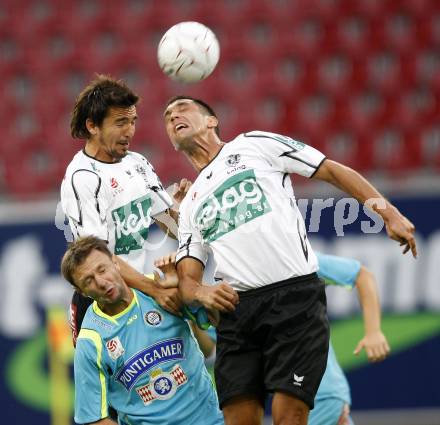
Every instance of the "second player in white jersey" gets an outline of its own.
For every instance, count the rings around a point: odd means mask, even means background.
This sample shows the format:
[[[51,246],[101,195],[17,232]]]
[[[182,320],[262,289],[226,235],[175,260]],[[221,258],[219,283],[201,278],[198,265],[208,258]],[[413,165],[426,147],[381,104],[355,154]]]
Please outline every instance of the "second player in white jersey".
[[[311,178],[325,158],[321,152],[309,146],[285,136],[261,131],[254,131],[240,135],[223,147],[214,160],[202,170],[181,205],[180,210],[179,236],[180,244],[177,261],[189,256],[196,258],[205,265],[211,247],[216,265],[215,279],[229,282],[235,290],[244,291],[294,277],[310,274],[317,270],[317,260],[308,240],[303,219],[297,205],[288,173],[295,173]]]
[[[147,251],[144,246],[154,217],[170,208],[173,203],[170,197],[164,189],[151,164],[141,155],[131,151],[117,163],[108,163],[89,157],[84,151],[80,151],[74,157],[67,169],[61,188],[61,195],[62,207],[69,220],[70,227],[75,238],[87,235],[93,235],[109,242],[109,250],[125,260],[138,271],[144,271],[146,260]]]

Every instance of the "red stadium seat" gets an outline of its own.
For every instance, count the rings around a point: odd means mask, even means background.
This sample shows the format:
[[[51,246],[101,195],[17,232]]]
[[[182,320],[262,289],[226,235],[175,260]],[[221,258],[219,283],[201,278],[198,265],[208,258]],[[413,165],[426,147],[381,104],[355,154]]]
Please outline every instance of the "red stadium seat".
[[[60,182],[57,178],[57,159],[56,152],[52,151],[46,146],[43,133],[42,135],[21,141],[23,142],[12,146],[8,154],[8,160],[5,165],[5,176],[6,188],[10,196],[19,198],[23,197],[30,198],[35,198],[41,193],[46,193],[58,190]]]

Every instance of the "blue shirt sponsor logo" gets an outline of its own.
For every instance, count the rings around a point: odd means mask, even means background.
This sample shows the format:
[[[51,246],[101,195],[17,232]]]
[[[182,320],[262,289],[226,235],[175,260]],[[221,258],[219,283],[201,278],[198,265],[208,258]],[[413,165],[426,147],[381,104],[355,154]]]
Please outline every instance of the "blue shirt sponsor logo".
[[[149,370],[161,363],[173,360],[183,359],[184,346],[182,338],[175,338],[163,341],[162,341],[151,346],[139,352],[126,362],[117,374],[115,379],[123,385],[128,390],[130,390],[137,380],[140,377]]]

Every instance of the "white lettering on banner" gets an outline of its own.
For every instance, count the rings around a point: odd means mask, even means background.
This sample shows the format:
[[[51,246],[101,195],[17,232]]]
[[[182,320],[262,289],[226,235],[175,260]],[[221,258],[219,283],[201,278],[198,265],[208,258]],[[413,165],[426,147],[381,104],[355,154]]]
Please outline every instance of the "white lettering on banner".
[[[10,241],[4,245],[0,261],[0,278],[2,295],[0,299],[0,329],[4,335],[12,337],[27,337],[33,335],[40,326],[41,320],[38,314],[34,300],[37,288],[45,275],[47,266],[41,252],[42,244],[36,236],[24,236]]]
[[[408,254],[402,255],[401,250],[386,237],[381,235],[352,235],[341,238],[336,238],[330,243],[326,243],[322,238],[310,237],[313,249],[330,254],[354,258],[359,260],[371,270],[376,276],[382,306],[385,311],[404,313],[415,311],[421,306],[428,307],[433,310],[440,310],[440,299],[433,305],[429,305],[426,296],[425,281],[419,277],[425,267],[425,261],[415,260]],[[329,311],[331,315],[340,316],[350,314],[359,310],[357,299],[348,291],[342,291],[337,288],[331,288],[327,291]],[[436,242],[432,236],[426,244],[421,237],[417,236],[419,253],[432,250],[431,245],[436,244],[440,247],[440,232],[436,232],[439,236]]]
[[[334,212],[334,225],[337,236],[344,236],[344,226],[354,223],[358,216],[359,210],[359,203],[355,199],[351,198],[344,198],[337,201]],[[345,211],[347,205],[348,207],[347,215],[345,217]]]
[[[438,264],[440,256],[440,229],[425,239],[417,235],[419,257],[416,261],[408,254],[402,255],[400,246],[383,235],[366,235],[360,234],[334,238],[329,242],[309,232],[312,248],[326,253],[356,258],[366,265],[377,277],[381,302],[387,312],[412,312],[422,308],[440,312],[440,292],[438,288]],[[32,335],[41,327],[42,319],[39,313],[42,307],[64,304],[67,311],[72,289],[61,279],[58,273],[47,274],[47,260],[42,253],[43,242],[35,236],[22,236],[10,240],[3,244],[0,254],[0,286],[3,294],[0,300],[0,333],[11,338],[22,338]],[[342,316],[358,311],[358,300],[348,291],[342,291],[337,288],[329,288],[328,292],[329,310],[333,315]],[[164,255],[174,248],[169,242],[160,254],[151,252],[146,264],[152,264],[156,255]],[[133,365],[133,372],[154,359],[147,356]],[[152,239],[162,237],[162,233],[158,230],[150,232]],[[212,268],[204,273],[207,280],[212,279]],[[164,356],[166,352],[158,354]],[[57,290],[61,291],[54,296]]]

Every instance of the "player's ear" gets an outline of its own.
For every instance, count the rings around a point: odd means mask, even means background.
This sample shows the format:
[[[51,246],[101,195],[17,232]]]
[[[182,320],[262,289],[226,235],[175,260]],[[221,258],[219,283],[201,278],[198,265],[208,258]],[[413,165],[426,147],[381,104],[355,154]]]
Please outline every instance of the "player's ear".
[[[89,118],[87,118],[86,121],[86,127],[90,134],[92,136],[96,135],[98,131],[98,126]]]
[[[120,272],[120,267],[119,263],[115,254],[112,254],[112,261],[114,264],[117,270]]]
[[[72,288],[81,295],[85,297],[89,297],[81,290],[81,288],[75,284],[71,284]]]
[[[208,128],[216,128],[218,125],[218,119],[214,116],[208,116],[207,119],[207,124]]]

